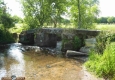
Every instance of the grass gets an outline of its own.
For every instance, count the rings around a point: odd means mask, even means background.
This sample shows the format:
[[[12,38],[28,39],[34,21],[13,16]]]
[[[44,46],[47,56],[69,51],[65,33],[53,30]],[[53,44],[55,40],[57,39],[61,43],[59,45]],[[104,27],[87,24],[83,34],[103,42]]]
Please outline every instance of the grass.
[[[100,77],[106,78],[104,79],[107,80],[115,80],[115,38],[114,40],[115,36],[114,34],[115,34],[114,30],[115,32],[115,24],[96,24],[96,29],[98,30],[109,31],[109,32],[109,34],[113,37],[110,37],[110,40],[113,39],[111,43],[111,44],[106,43],[105,41],[104,45],[105,43],[105,47],[104,50],[102,54],[100,54],[95,51],[91,51],[90,54],[89,59],[85,64],[85,65],[89,71],[93,72]],[[106,36],[107,32],[108,33],[107,31],[105,35],[103,35],[101,35],[102,39],[104,36]],[[101,49],[102,51],[102,48]]]
[[[105,79],[105,80],[109,79],[110,80],[114,80],[115,78],[115,41],[114,43],[108,44],[106,48],[103,53],[102,55],[101,53],[101,55],[93,51],[90,53],[90,55],[89,59],[85,64],[85,65],[87,68],[89,70],[93,72],[100,77],[106,78]]]
[[[115,24],[96,24],[96,29],[101,30],[105,30],[114,31],[115,29]]]

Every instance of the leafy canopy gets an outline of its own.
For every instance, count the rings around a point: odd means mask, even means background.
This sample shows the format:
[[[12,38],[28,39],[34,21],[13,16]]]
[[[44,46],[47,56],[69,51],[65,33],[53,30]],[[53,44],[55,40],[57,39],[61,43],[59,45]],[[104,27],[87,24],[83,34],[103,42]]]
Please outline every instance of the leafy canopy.
[[[92,25],[94,21],[95,17],[97,17],[97,16],[99,12],[98,7],[98,2],[99,4],[98,0],[72,0],[71,3],[72,6],[70,6],[71,8],[70,12],[71,10],[71,17],[72,15],[71,19],[75,26],[79,26],[79,28],[85,28],[86,29],[91,28]],[[79,25],[80,23],[80,27]]]
[[[66,9],[66,5],[65,7],[66,0],[21,0],[21,2],[23,6],[23,10],[25,17],[25,22],[30,26],[30,30],[31,29],[39,27],[43,27],[44,23],[49,23],[51,22],[55,24],[55,28],[57,23],[58,22],[61,17],[60,17],[64,12]]]

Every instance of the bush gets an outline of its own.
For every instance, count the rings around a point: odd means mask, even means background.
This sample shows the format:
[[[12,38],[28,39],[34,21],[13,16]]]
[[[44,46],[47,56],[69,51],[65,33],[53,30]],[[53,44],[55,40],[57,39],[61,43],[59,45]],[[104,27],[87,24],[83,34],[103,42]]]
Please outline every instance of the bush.
[[[75,51],[77,49],[78,51],[81,47],[82,43],[79,37],[77,36],[76,35],[73,41],[74,44],[73,44]]]
[[[73,36],[75,37],[72,39],[63,38],[62,43],[62,49],[64,46],[64,44],[71,44],[72,46],[72,50],[76,50],[77,51],[81,48],[82,44],[82,43],[81,39],[77,36]]]
[[[104,80],[108,79],[112,80],[114,78],[115,74],[115,43],[111,43],[110,45],[107,45],[105,50],[104,50],[103,54],[99,55],[101,54],[98,54],[94,51],[93,50],[90,54],[89,61],[86,62],[85,65],[88,69],[89,70],[93,72],[100,77],[102,77],[106,79]]]
[[[15,42],[15,40],[13,38],[11,33],[7,31],[4,31],[0,29],[0,44],[6,44]]]
[[[115,36],[112,35],[114,34],[109,32],[105,31],[107,32],[103,31],[96,37],[97,44],[96,42],[96,52],[102,54],[103,54],[104,51],[106,47],[106,44],[108,44],[113,41],[113,40]]]

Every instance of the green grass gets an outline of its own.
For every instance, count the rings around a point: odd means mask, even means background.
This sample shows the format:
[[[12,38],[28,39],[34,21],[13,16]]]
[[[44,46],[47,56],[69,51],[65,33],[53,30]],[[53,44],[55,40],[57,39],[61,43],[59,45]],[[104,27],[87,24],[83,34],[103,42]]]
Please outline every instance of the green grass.
[[[114,31],[115,29],[115,24],[96,24],[96,29],[101,30],[105,30]]]
[[[107,46],[103,53],[102,55],[101,53],[101,55],[93,51],[90,53],[90,55],[89,59],[85,64],[85,65],[87,68],[89,70],[93,72],[100,77],[102,77],[106,79],[113,80],[115,79],[115,42],[113,43],[112,43],[108,45]]]

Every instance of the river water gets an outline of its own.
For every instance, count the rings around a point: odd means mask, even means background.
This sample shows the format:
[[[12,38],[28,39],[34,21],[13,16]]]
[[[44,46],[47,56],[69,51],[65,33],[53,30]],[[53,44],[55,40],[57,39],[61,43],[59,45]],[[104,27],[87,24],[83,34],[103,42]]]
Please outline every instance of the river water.
[[[26,79],[27,80],[103,80],[98,78],[97,78],[89,73],[84,67],[83,69],[83,63],[73,59],[64,58],[60,55],[58,53],[58,56],[53,55],[44,53],[45,52],[40,51],[40,49],[39,47],[35,48],[38,50],[31,50],[25,51],[25,48],[22,47],[21,44],[17,43],[13,44],[11,44],[9,48],[7,50],[3,51],[0,52],[0,80],[3,77],[11,77],[11,75],[16,75],[18,77],[25,77]]]

